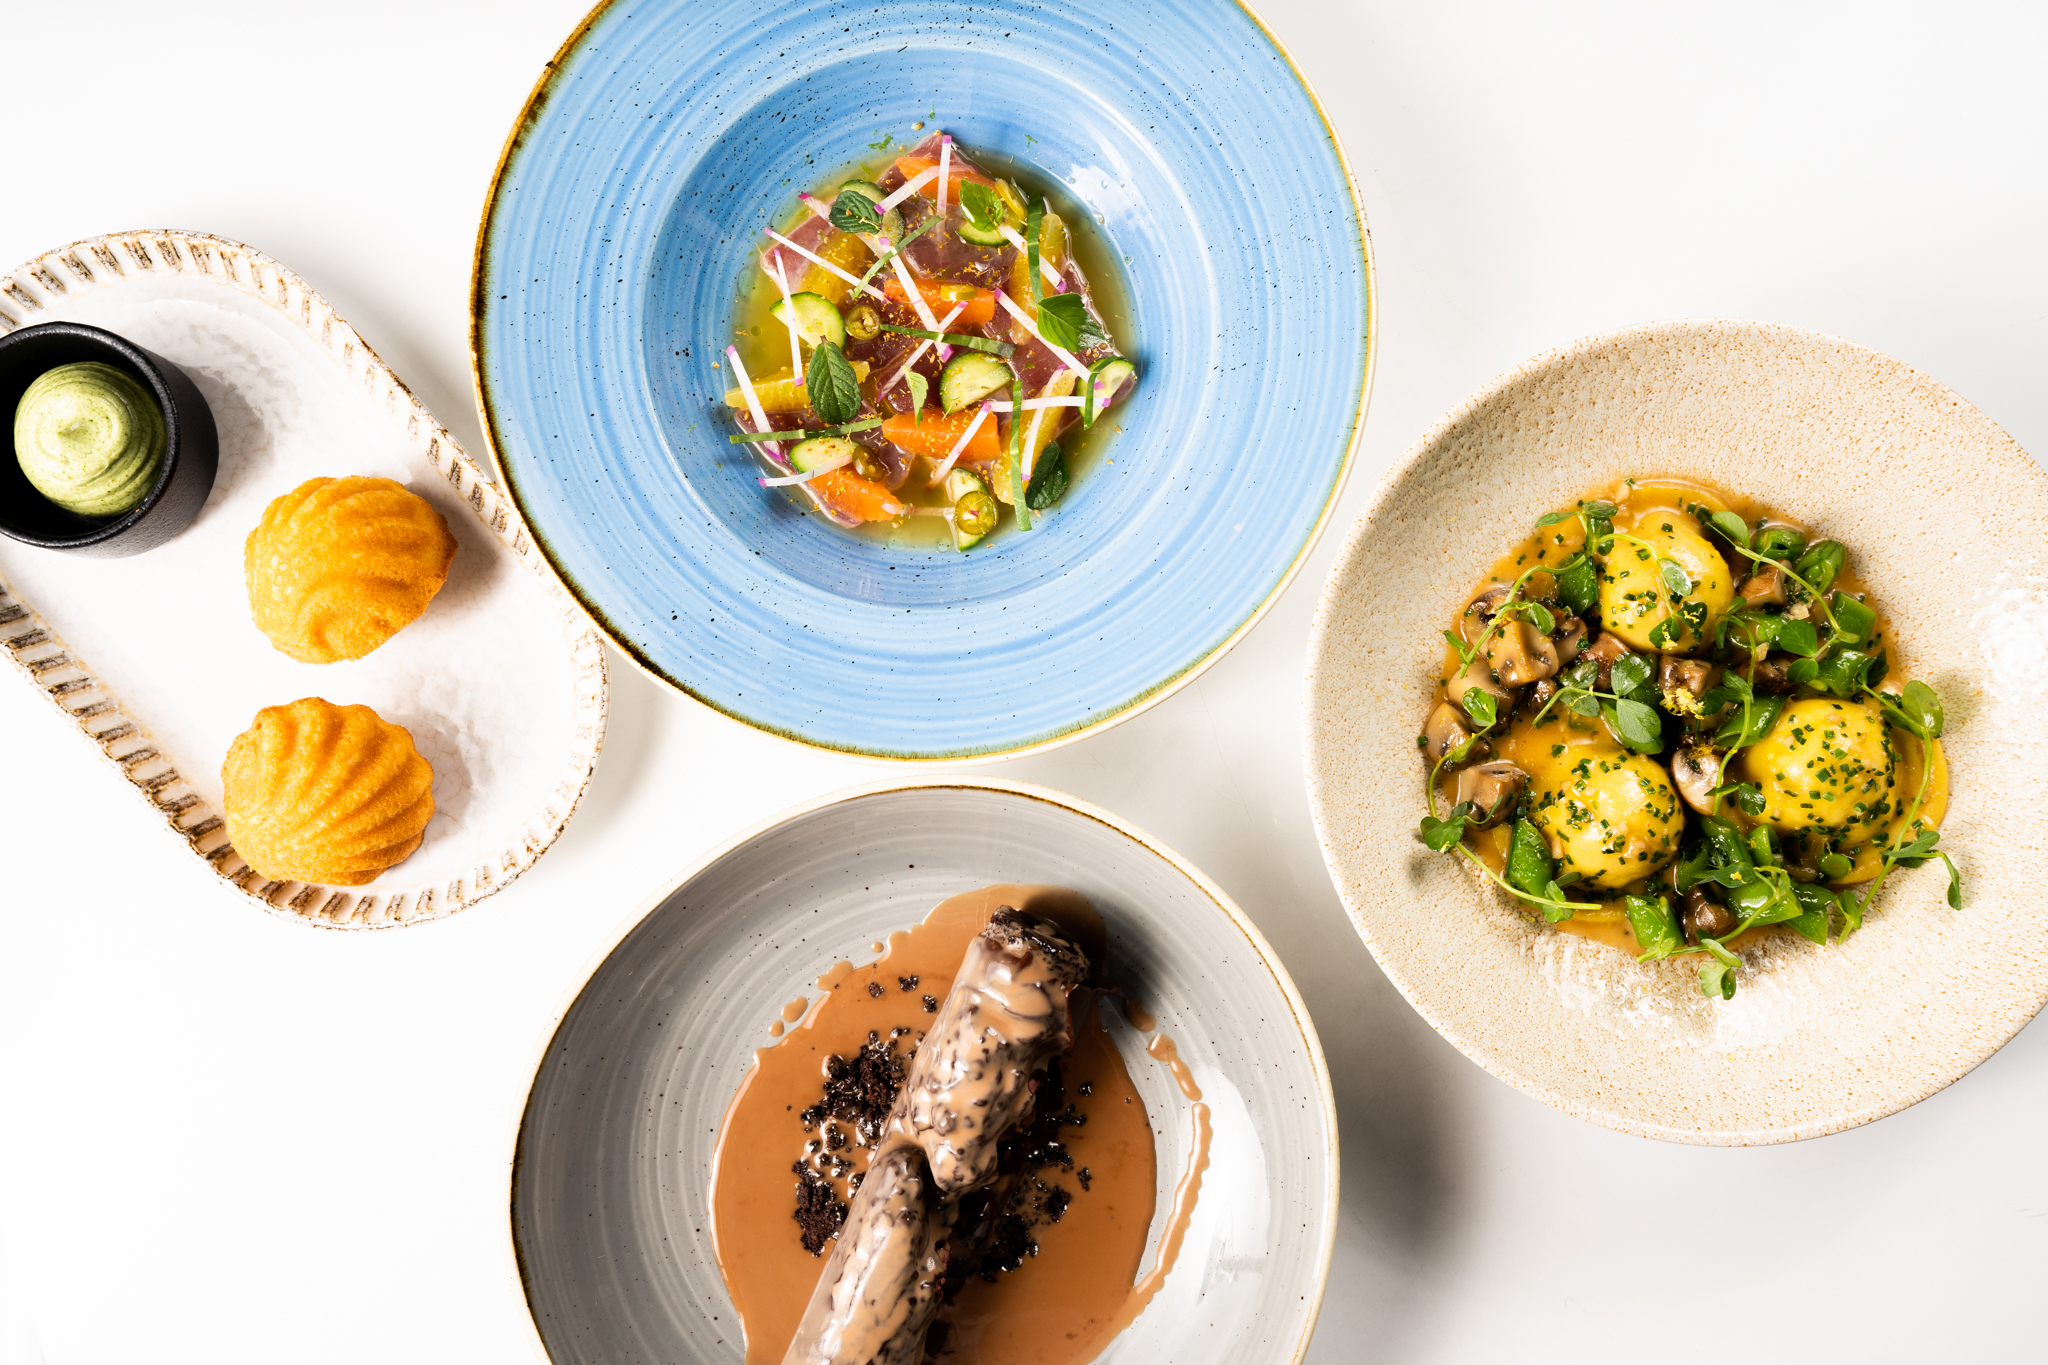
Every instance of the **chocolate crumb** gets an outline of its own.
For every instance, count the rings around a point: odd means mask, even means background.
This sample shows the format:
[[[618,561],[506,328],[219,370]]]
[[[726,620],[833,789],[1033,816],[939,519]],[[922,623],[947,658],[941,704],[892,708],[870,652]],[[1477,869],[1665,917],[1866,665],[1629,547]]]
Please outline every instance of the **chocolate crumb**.
[[[1048,1219],[1053,1222],[1058,1222],[1071,1203],[1072,1193],[1063,1187],[1054,1185],[1042,1200],[1041,1205]]]
[[[792,1167],[798,1177],[796,1208],[792,1216],[799,1224],[803,1247],[814,1256],[820,1256],[826,1243],[836,1237],[845,1220],[848,1205],[837,1198],[831,1183],[810,1170],[802,1161]]]
[[[1077,1178],[1083,1190],[1087,1191],[1091,1188],[1092,1180],[1092,1173],[1089,1167],[1081,1167],[1077,1173]]]
[[[898,978],[900,989],[906,993],[916,988],[920,979],[918,975],[914,974]]]
[[[1091,1082],[1085,1082],[1077,1087],[1077,1092],[1080,1097],[1088,1097],[1092,1095],[1093,1086]]]
[[[928,1013],[936,1013],[938,1006],[938,1001],[931,994],[926,994],[922,996],[922,1003],[924,1011]]]
[[[880,982],[876,981],[871,981],[868,985],[868,991],[871,997],[879,999],[883,997],[884,993],[884,989]]]

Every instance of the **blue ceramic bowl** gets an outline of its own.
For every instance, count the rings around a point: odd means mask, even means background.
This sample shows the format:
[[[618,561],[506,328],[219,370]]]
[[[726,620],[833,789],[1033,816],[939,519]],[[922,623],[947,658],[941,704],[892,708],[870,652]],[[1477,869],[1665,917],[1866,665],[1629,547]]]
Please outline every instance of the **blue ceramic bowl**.
[[[891,759],[1012,756],[1111,724],[1182,686],[1254,624],[1304,560],[1342,487],[1370,384],[1374,303],[1367,241],[1347,166],[1315,99],[1269,32],[1231,0],[1063,9],[1007,0],[944,12],[895,0],[840,4],[788,0],[681,0],[600,7],[557,55],[514,130],[479,233],[471,340],[484,421],[506,483],[551,563],[613,641],[655,675],[748,724],[820,747]],[[1118,340],[1140,367],[1136,397],[1116,410],[1121,432],[1037,531],[1004,531],[967,554],[890,548],[802,515],[787,494],[758,487],[751,458],[728,443],[718,359],[733,327],[741,273],[798,190],[873,153],[882,133],[911,142],[918,124],[1015,163],[1089,212],[1124,271],[1132,321]]]

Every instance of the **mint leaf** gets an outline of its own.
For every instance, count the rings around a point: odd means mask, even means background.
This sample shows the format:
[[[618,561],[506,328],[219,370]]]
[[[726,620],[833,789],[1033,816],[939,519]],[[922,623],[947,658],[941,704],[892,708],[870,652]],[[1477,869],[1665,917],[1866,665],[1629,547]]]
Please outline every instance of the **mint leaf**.
[[[912,398],[914,419],[921,420],[921,411],[927,399],[930,381],[923,375],[913,370],[905,374],[905,382]]]
[[[1068,489],[1068,477],[1060,444],[1056,441],[1050,443],[1040,452],[1027,489],[1027,504],[1031,511],[1041,511],[1056,504]]]
[[[848,189],[840,191],[829,212],[829,220],[832,226],[843,232],[859,234],[880,232],[882,225],[882,218],[873,200],[856,190]]]
[[[1001,226],[1007,215],[1002,199],[990,188],[973,181],[963,181],[960,185],[960,203],[964,214],[972,225],[983,231],[993,231]]]
[[[806,370],[806,392],[813,409],[827,425],[839,425],[852,421],[859,411],[861,401],[858,377],[836,344],[828,342],[818,345]]]
[[[1107,339],[1086,308],[1085,302],[1079,292],[1044,296],[1040,301],[1037,322],[1041,336],[1050,343],[1071,351],[1084,350],[1104,343]]]

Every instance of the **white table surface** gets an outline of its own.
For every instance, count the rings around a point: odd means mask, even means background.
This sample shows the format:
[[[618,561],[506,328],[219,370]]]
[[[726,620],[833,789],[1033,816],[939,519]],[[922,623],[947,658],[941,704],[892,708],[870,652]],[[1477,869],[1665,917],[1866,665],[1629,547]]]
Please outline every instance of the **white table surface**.
[[[1573,337],[1650,319],[1728,315],[1818,328],[1888,352],[1958,389],[2040,457],[2048,451],[2048,81],[2048,7],[2032,6],[1357,4],[1275,0],[1264,13],[1318,88],[1353,160],[1376,249],[1383,329],[1369,423],[1333,529],[1268,619],[1193,687],[1102,737],[992,771],[1066,790],[1119,812],[1193,859],[1244,905],[1294,973],[1323,1037],[1342,1115],[1343,1218],[1312,1361],[2023,1360],[2048,1352],[2048,1032],[2036,1024],[1959,1084],[1904,1113],[1839,1137],[1761,1150],[1693,1150],[1624,1137],[1565,1117],[1493,1080],[1434,1034],[1387,985],[1352,930],[1322,866],[1303,791],[1298,709],[1313,600],[1347,528],[1383,471],[1442,413],[1520,359]],[[723,837],[803,799],[887,774],[762,737],[662,689],[613,654],[610,741],[583,810],[551,853],[508,892],[450,921],[398,933],[337,936],[262,916],[210,881],[27,686],[0,676],[0,1362],[525,1361],[526,1329],[503,1255],[508,1139],[533,1054],[566,987],[646,894]],[[543,63],[582,15],[584,0],[109,3],[67,10],[13,1],[0,10],[0,265],[99,231],[172,225],[256,244],[321,288],[473,452],[483,453],[467,369],[465,309],[475,223],[504,135]]]

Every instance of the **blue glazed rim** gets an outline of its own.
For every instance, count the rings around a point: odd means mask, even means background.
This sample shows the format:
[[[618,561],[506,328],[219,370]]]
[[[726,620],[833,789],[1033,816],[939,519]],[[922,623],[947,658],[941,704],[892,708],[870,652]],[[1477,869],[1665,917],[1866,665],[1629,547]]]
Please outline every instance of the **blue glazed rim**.
[[[1302,100],[1299,106],[1281,112],[1300,116],[1313,112],[1320,134],[1308,142],[1309,173],[1321,171],[1325,177],[1306,188],[1309,195],[1329,190],[1330,204],[1323,204],[1320,224],[1313,215],[1305,215],[1310,232],[1304,237],[1316,246],[1328,246],[1327,237],[1334,235],[1339,249],[1323,258],[1343,273],[1355,275],[1354,298],[1344,290],[1333,291],[1346,323],[1355,323],[1355,331],[1347,332],[1341,326],[1330,334],[1346,340],[1331,351],[1342,351],[1340,368],[1350,380],[1340,385],[1305,386],[1311,395],[1334,392],[1344,402],[1322,399],[1313,423],[1328,435],[1313,436],[1319,462],[1312,466],[1314,476],[1304,481],[1307,492],[1290,525],[1281,527],[1287,534],[1273,537],[1275,549],[1268,551],[1269,562],[1252,564],[1246,572],[1238,572],[1229,554],[1210,554],[1210,548],[1197,542],[1191,548],[1186,540],[1174,551],[1181,556],[1177,561],[1166,552],[1152,555],[1177,571],[1197,562],[1199,567],[1205,567],[1213,574],[1217,568],[1199,565],[1204,557],[1229,570],[1222,587],[1232,587],[1231,578],[1253,580],[1229,608],[1229,619],[1188,643],[1168,646],[1181,649],[1180,656],[1155,665],[1150,676],[1125,678],[1113,695],[1080,696],[1089,680],[1082,666],[1110,667],[1126,653],[1124,646],[1145,648],[1143,641],[1126,631],[1111,641],[1112,629],[1083,647],[1071,638],[1061,644],[1076,644],[1062,660],[1058,648],[1042,655],[1032,652],[1035,636],[1010,632],[992,639],[987,636],[975,637],[971,632],[938,641],[939,648],[926,651],[923,659],[890,655],[886,652],[904,644],[893,636],[883,642],[883,657],[871,657],[860,654],[860,642],[840,641],[841,657],[827,658],[815,651],[808,661],[789,660],[818,670],[801,676],[801,686],[779,698],[770,686],[768,702],[745,697],[744,687],[736,692],[731,683],[736,669],[750,684],[782,659],[776,657],[784,649],[808,646],[813,621],[833,627],[838,615],[867,612],[870,619],[882,614],[876,608],[885,608],[888,615],[927,609],[923,620],[935,623],[947,621],[936,609],[948,611],[961,604],[969,610],[981,610],[986,618],[989,602],[1005,613],[1017,602],[1003,594],[1026,583],[1049,576],[1045,559],[1031,557],[1039,552],[1031,537],[1009,530],[1008,576],[999,590],[977,592],[952,567],[944,577],[956,590],[943,594],[926,588],[923,596],[896,600],[877,595],[884,590],[879,585],[887,584],[887,592],[919,579],[919,567],[943,559],[950,566],[962,564],[952,553],[925,556],[874,552],[871,543],[865,549],[848,550],[849,537],[813,521],[808,526],[783,508],[778,519],[776,511],[781,505],[733,505],[733,489],[752,489],[752,482],[729,471],[690,488],[694,496],[710,485],[713,497],[728,504],[722,509],[693,504],[688,510],[698,513],[714,512],[703,521],[712,539],[723,533],[732,538],[735,532],[753,529],[779,519],[783,524],[775,529],[786,532],[790,527],[827,537],[831,548],[810,545],[811,557],[807,564],[798,555],[783,567],[792,571],[779,581],[772,578],[755,579],[749,575],[717,580],[716,565],[710,565],[711,580],[683,585],[690,592],[662,598],[655,610],[674,607],[668,622],[677,622],[686,608],[694,613],[708,605],[710,621],[731,626],[736,616],[750,610],[756,614],[755,626],[765,621],[781,626],[787,632],[779,640],[757,630],[752,638],[735,641],[718,631],[708,631],[695,642],[715,655],[724,652],[733,656],[718,664],[728,670],[723,691],[690,675],[696,670],[676,665],[677,642],[642,640],[627,617],[637,607],[644,616],[648,602],[631,598],[630,589],[607,583],[586,586],[582,572],[597,577],[614,572],[613,565],[606,561],[657,558],[672,547],[660,540],[643,539],[630,547],[622,547],[615,538],[595,545],[571,544],[578,529],[573,522],[575,509],[550,505],[549,497],[566,486],[542,470],[541,465],[555,463],[555,453],[567,450],[572,461],[582,452],[590,457],[589,463],[574,467],[578,478],[586,474],[598,485],[614,473],[607,457],[624,450],[621,463],[632,461],[634,452],[666,445],[668,448],[660,457],[649,456],[662,464],[664,478],[679,476],[684,485],[689,483],[689,461],[694,459],[699,467],[722,432],[695,437],[695,449],[676,453],[682,421],[694,415],[700,417],[711,401],[707,396],[678,393],[690,382],[640,372],[635,376],[643,382],[624,403],[609,401],[606,394],[583,391],[556,397],[556,403],[569,402],[577,409],[573,419],[542,429],[517,429],[530,416],[493,390],[499,383],[530,385],[539,391],[551,380],[559,387],[565,382],[604,386],[613,372],[649,365],[654,352],[676,341],[681,356],[697,349],[680,343],[696,340],[706,354],[729,334],[721,329],[730,322],[731,280],[737,277],[737,267],[718,279],[719,271],[700,267],[695,296],[688,296],[683,269],[670,263],[626,262],[617,283],[642,285],[641,298],[607,296],[601,309],[594,292],[585,292],[580,283],[586,276],[578,270],[578,282],[569,287],[573,304],[597,316],[609,310],[629,314],[636,304],[647,310],[650,328],[661,324],[650,306],[656,290],[666,287],[669,293],[661,301],[677,307],[695,304],[700,316],[718,315],[713,337],[705,334],[704,325],[671,322],[670,330],[660,336],[634,337],[622,343],[617,336],[604,336],[604,318],[574,337],[574,362],[566,369],[542,373],[537,382],[518,373],[519,368],[540,369],[558,358],[535,352],[546,352],[531,335],[493,336],[493,329],[504,330],[509,324],[514,331],[544,328],[551,321],[542,310],[528,309],[523,314],[526,280],[511,278],[515,266],[543,266],[531,282],[542,285],[550,267],[560,267],[559,255],[554,260],[514,260],[515,248],[528,239],[499,240],[498,233],[516,228],[532,229],[531,221],[502,227],[509,189],[522,173],[523,157],[540,140],[537,134],[548,133],[562,140],[562,127],[549,128],[550,106],[569,107],[555,122],[575,118],[574,97],[585,95],[585,112],[591,112],[587,92],[577,89],[577,81],[587,73],[579,68],[579,60],[595,64],[600,29],[606,42],[637,20],[647,25],[661,22],[660,18],[641,20],[650,8],[658,13],[663,7],[603,0],[581,21],[544,69],[509,135],[487,194],[485,211],[479,226],[471,280],[471,369],[487,443],[503,483],[538,546],[566,588],[613,643],[648,674],[744,724],[813,748],[882,760],[921,762],[1004,760],[1070,743],[1148,709],[1195,679],[1233,646],[1261,620],[1299,571],[1313,551],[1349,478],[1371,391],[1378,342],[1377,291],[1370,242],[1356,184],[1339,140],[1311,86],[1271,29],[1242,0],[1198,0],[1197,6],[1216,10],[1211,23],[1192,16],[1187,5],[1160,2],[1161,18],[1193,34],[1209,34],[1214,29],[1238,26],[1238,32],[1253,38],[1253,50],[1233,55],[1241,65],[1219,73],[1224,77],[1264,79],[1282,88],[1277,93],[1269,89],[1267,96],[1284,101]],[[981,675],[969,670],[969,682],[986,686],[990,679],[1028,674],[1034,685],[1059,674],[1061,663],[1067,665],[1066,683],[1076,697],[1062,714],[1025,717],[1021,708],[1008,718],[991,721],[985,711],[976,713],[974,733],[932,737],[929,726],[897,724],[897,734],[884,736],[882,742],[867,734],[829,733],[821,723],[829,714],[859,709],[847,706],[842,692],[832,706],[818,705],[810,719],[792,715],[791,697],[820,681],[832,682],[831,668],[842,668],[838,682],[842,686],[850,679],[860,687],[895,688],[895,692],[880,691],[854,699],[869,706],[870,712],[886,714],[886,708],[909,697],[911,691],[922,692],[932,681],[930,673],[919,674],[913,664],[922,663],[948,669],[978,652],[996,655],[995,668],[1001,672],[990,672],[990,664],[977,662]],[[622,227],[616,212],[610,220],[585,226],[600,226],[607,246],[615,230],[623,237],[633,230],[656,245],[679,242],[695,249],[709,236],[676,237],[676,223],[682,222],[685,230],[714,235],[723,220],[690,213],[689,195],[704,192],[691,186],[706,178],[702,163],[692,163],[693,179],[665,187],[658,183],[625,213],[630,219],[637,208],[643,221],[658,214],[663,224],[650,235],[645,227]],[[781,14],[748,16],[757,49],[796,46],[783,36],[782,19],[793,25],[824,12],[831,28],[824,36],[836,42],[840,32],[854,33],[853,26],[838,27],[841,9],[850,21],[880,25],[868,16],[886,12],[884,7],[861,8],[832,2],[799,6],[789,4]],[[975,21],[1000,25],[1003,21],[1022,29],[1028,21],[1043,27],[1052,21],[1071,26],[1071,32],[1061,30],[1061,42],[1088,35],[1086,16],[1055,15],[1027,0],[1016,0],[1015,4],[980,7],[957,27],[970,31]],[[1171,610],[1159,611],[1154,620],[1164,623],[1165,630],[1185,629],[1185,616],[1211,610],[1205,602],[1163,601],[1158,605]],[[636,89],[637,81],[615,82],[601,103],[638,109],[646,93]],[[738,541],[740,552],[763,556],[765,546],[771,563],[786,546],[781,536]],[[1165,478],[1140,486],[1147,495],[1140,503],[1171,500],[1166,488],[1183,472],[1178,466],[1165,468]],[[974,40],[951,39],[953,46],[940,42],[934,29],[933,50],[942,50],[955,60],[981,57],[992,49],[985,45],[980,53],[970,52]],[[1000,535],[968,559],[976,572],[1003,559],[1004,540]],[[950,110],[942,117],[935,101],[931,129],[942,126],[959,133],[971,149],[980,145],[971,128],[965,130]],[[738,139],[738,129],[749,117],[761,118],[765,101],[738,116],[740,124],[729,121],[711,135],[720,142]],[[682,22],[712,27],[706,37],[718,37],[713,20],[727,17],[715,7],[691,6],[691,18]],[[1136,347],[1120,332],[1125,349],[1139,357],[1142,376],[1162,373],[1151,367],[1152,350],[1143,336]],[[783,184],[778,193],[756,185],[750,191],[749,204],[785,200],[800,185]],[[645,485],[627,490],[629,500],[615,503],[611,511],[629,516],[638,515],[639,501],[651,492]],[[1132,595],[1160,596],[1156,582],[1143,582],[1136,573],[1115,584]],[[1051,619],[1072,637],[1095,629],[1071,611]],[[1180,390],[1214,384],[1206,372],[1187,378],[1182,367],[1166,366],[1165,373],[1180,380]],[[957,710],[963,700],[969,707],[979,705],[984,698],[970,688],[957,696],[932,699]],[[821,174],[855,158],[846,155],[843,146],[837,156],[820,155],[811,173]],[[1162,387],[1157,376],[1149,386],[1142,380],[1133,407],[1138,418],[1148,415],[1142,406],[1149,392]],[[1114,510],[1097,519],[1106,542],[1120,525]],[[619,264],[602,253],[595,262],[586,257],[572,263],[582,268],[597,263],[606,273]],[[1279,337],[1279,327],[1299,327],[1299,315],[1280,314],[1275,323],[1272,335]],[[1216,532],[1216,523],[1199,527],[1183,516],[1174,530]],[[828,568],[821,577],[818,566],[823,559],[838,558],[838,582],[828,582],[834,571]],[[1084,556],[1106,552],[1100,545],[1082,536],[1078,542]],[[584,125],[569,123],[568,146],[579,146]],[[592,404],[589,414],[595,430],[571,430],[582,427],[582,403]],[[648,275],[656,278],[634,281],[630,272],[636,264],[648,265]],[[1034,690],[1069,701],[1069,692],[1037,685]],[[1161,81],[1159,88],[1192,104],[1192,97]],[[1054,183],[1055,205],[1064,187],[1070,200],[1075,197],[1072,184]],[[637,192],[645,187],[637,178],[612,188]],[[886,578],[880,576],[881,569],[913,570],[901,578]],[[595,109],[594,116],[618,119],[619,108]],[[1114,238],[1114,226],[1110,230],[1111,252],[1120,252],[1129,244]],[[1286,470],[1268,473],[1268,484],[1285,483]],[[1051,573],[1062,578],[1073,572],[1065,563],[1051,567]],[[743,602],[744,596],[788,598],[777,602]],[[1130,568],[1130,545],[1121,546],[1125,560],[1111,568]],[[516,186],[529,199],[543,195],[545,187],[528,192],[523,184]],[[1110,452],[1111,458],[1132,443],[1126,436]],[[1044,168],[1033,168],[1038,179],[1057,182]],[[1247,214],[1250,219],[1265,211],[1254,199]],[[691,410],[683,400],[694,396],[706,408]],[[500,355],[516,356],[516,365],[501,364],[495,361]],[[664,188],[676,190],[669,203],[660,203]],[[1211,345],[1209,361],[1216,361],[1221,339]],[[562,165],[542,162],[541,169],[559,173]],[[1090,659],[1081,657],[1082,649],[1100,646]],[[1220,338],[1224,334],[1220,319],[1210,319]],[[692,52],[709,43],[698,44],[699,35],[692,33]],[[1253,59],[1274,63],[1277,76]],[[1163,245],[1141,238],[1140,249]],[[1291,163],[1278,173],[1294,174],[1299,168]],[[1038,604],[1042,609],[1064,606],[1058,601]],[[1163,581],[1168,575],[1162,567],[1152,577]],[[1240,448],[1260,453],[1249,439]],[[728,546],[726,553],[733,562],[743,563]],[[1133,504],[1128,495],[1120,507],[1127,512]],[[513,290],[520,290],[521,303],[512,304]],[[1193,244],[1208,250],[1198,232]],[[1291,449],[1279,453],[1291,460],[1298,451]],[[1083,198],[1090,209],[1099,205],[1092,197]],[[1197,413],[1203,419],[1212,416],[1206,406]],[[1334,430],[1346,425],[1339,444]],[[1245,529],[1243,521],[1229,529],[1231,533]],[[1302,129],[1309,129],[1305,118],[1296,117]],[[830,714],[834,722],[843,722],[843,714]],[[639,428],[622,431],[610,423]],[[993,39],[993,32],[980,33],[982,40]],[[971,589],[963,596],[957,590],[962,584]],[[1287,334],[1289,345],[1303,338]],[[1066,505],[1061,509],[1062,522],[1069,516]],[[578,452],[574,447],[580,441],[588,451]],[[911,608],[902,608],[901,600],[911,600]],[[839,123],[848,123],[843,115],[834,115]],[[1268,130],[1256,126],[1251,131],[1262,134]],[[1092,604],[1098,610],[1104,609],[1102,600]],[[843,658],[847,650],[861,657]],[[507,261],[501,272],[498,263],[501,257]],[[597,348],[586,355],[586,343]],[[660,534],[674,535],[665,525]],[[1324,237],[1315,237],[1318,228],[1324,229]],[[858,46],[859,40],[836,51]],[[1094,471],[1096,480],[1102,482],[1100,470]],[[493,308],[503,300],[510,306]],[[1029,125],[1046,130],[1035,120]],[[779,122],[787,113],[773,115]],[[1128,75],[1134,69],[1129,66],[1122,69]],[[782,51],[772,55],[786,60]],[[1325,357],[1310,357],[1311,364]],[[1255,525],[1255,532],[1270,529]],[[1117,622],[1114,625],[1129,626],[1131,622]],[[1181,206],[1191,207],[1183,196]],[[613,350],[603,350],[609,340]],[[703,361],[693,356],[699,369]],[[730,173],[727,167],[714,174]],[[607,377],[593,378],[594,371]],[[557,418],[569,415],[557,410]],[[1255,555],[1261,547],[1249,547]],[[562,446],[543,443],[562,441]],[[675,583],[661,585],[673,590]],[[762,35],[776,33],[772,40]],[[625,150],[632,151],[630,138]]]

